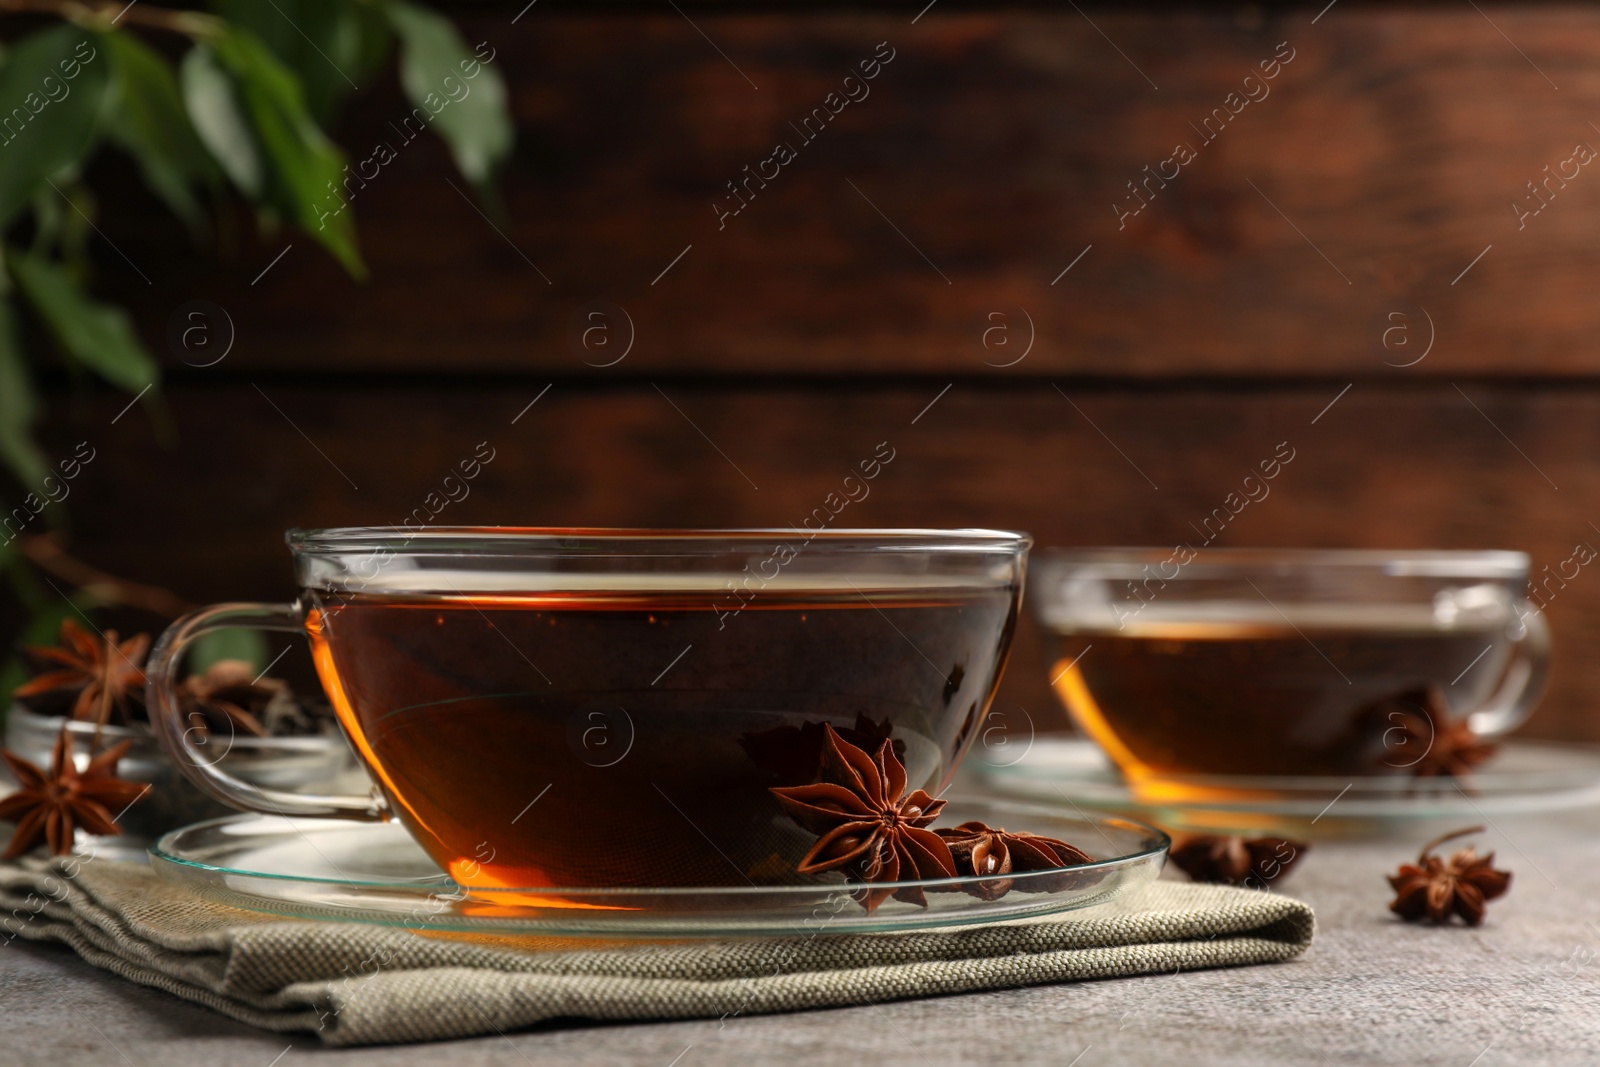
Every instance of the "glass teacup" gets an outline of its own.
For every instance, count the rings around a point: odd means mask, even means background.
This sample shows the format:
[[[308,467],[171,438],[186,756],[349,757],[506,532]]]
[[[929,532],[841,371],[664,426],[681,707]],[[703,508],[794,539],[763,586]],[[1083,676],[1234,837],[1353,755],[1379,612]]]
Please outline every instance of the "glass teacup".
[[[868,749],[888,739],[907,769],[909,788],[943,789],[987,712],[1014,631],[1029,540],[1026,535],[988,531],[832,530],[675,531],[494,528],[353,528],[289,533],[301,598],[292,605],[221,604],[175,622],[151,653],[149,702],[164,741],[196,785],[236,808],[267,813],[398,820],[459,884],[486,887],[718,886],[794,882],[796,863],[815,838],[782,813],[769,789],[815,781],[826,723]],[[373,796],[308,796],[252,786],[195,756],[173,693],[183,648],[206,632],[239,625],[307,633],[317,668],[346,735],[377,785]]]
[[[1199,777],[1376,776],[1427,772],[1441,733],[1463,725],[1485,741],[1508,733],[1529,715],[1545,686],[1549,640],[1543,617],[1524,597],[1529,558],[1517,552],[1173,549],[1125,548],[1040,552],[1030,582],[1036,612],[1054,643],[1051,684],[1076,724],[1100,745],[1143,796],[1181,797]]]

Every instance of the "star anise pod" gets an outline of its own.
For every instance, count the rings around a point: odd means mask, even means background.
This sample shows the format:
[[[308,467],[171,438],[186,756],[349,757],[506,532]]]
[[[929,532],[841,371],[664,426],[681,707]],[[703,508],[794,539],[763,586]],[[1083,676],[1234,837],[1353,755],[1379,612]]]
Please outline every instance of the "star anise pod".
[[[927,828],[945,804],[919,789],[906,795],[907,775],[888,740],[881,741],[873,754],[844,740],[831,725],[825,725],[820,782],[808,785],[770,789],[792,819],[820,837],[798,864],[797,873],[810,874],[840,870],[852,881],[870,883],[958,876],[949,848],[940,836]],[[927,899],[920,888],[868,889],[855,898],[871,913],[889,896],[925,907]]]
[[[1472,730],[1465,719],[1453,715],[1440,686],[1409,691],[1376,705],[1373,711],[1376,721],[1383,726],[1384,762],[1387,766],[1407,769],[1414,778],[1449,777],[1460,779],[1469,777],[1471,770],[1491,757],[1497,750],[1497,744],[1483,739]]]
[[[990,879],[986,877],[1046,870],[1095,862],[1077,847],[1056,839],[1022,832],[1015,833],[988,826],[980,821],[967,821],[954,828],[934,830],[948,844],[959,874],[982,877],[987,880],[965,886],[965,891],[984,900],[996,900],[1014,888],[1015,879],[1000,877]],[[1069,887],[1075,880],[1073,873],[1042,879],[1024,879],[1020,889],[1027,892],[1050,892]]]
[[[1481,825],[1443,835],[1422,848],[1416,864],[1404,864],[1388,879],[1397,896],[1389,908],[1406,921],[1429,920],[1437,924],[1447,924],[1452,914],[1459,915],[1467,925],[1476,926],[1482,922],[1487,901],[1506,894],[1512,878],[1511,872],[1493,868],[1494,853],[1479,856],[1471,846],[1455,851],[1447,862],[1432,854],[1433,849],[1447,841],[1485,830]]]
[[[209,731],[220,731],[231,736],[238,734],[260,737],[269,734],[264,720],[281,715],[280,705],[292,701],[287,683],[278,679],[258,677],[255,668],[247,661],[226,659],[215,662],[202,673],[188,677],[179,687],[179,697],[186,724]]]
[[[69,732],[63,728],[54,745],[49,772],[7,751],[0,752],[21,788],[0,801],[0,819],[15,822],[15,831],[1,858],[10,859],[29,851],[41,843],[47,843],[53,856],[70,852],[78,826],[96,835],[115,835],[121,832],[114,819],[145,792],[150,786],[115,778],[116,764],[132,744],[126,740],[94,756],[81,772],[76,769]]]
[[[72,700],[70,715],[75,720],[92,721],[102,726],[114,721],[124,725],[146,718],[143,699],[146,678],[141,666],[150,644],[149,634],[139,634],[121,642],[115,629],[92,637],[69,618],[61,621],[59,647],[29,647],[23,650],[29,659],[42,666],[44,671],[14,691],[15,698],[46,704],[52,699]]]
[[[1248,839],[1238,836],[1216,835],[1190,835],[1170,851],[1170,859],[1194,881],[1264,888],[1268,883],[1284,875],[1310,847],[1306,843],[1268,837]]]

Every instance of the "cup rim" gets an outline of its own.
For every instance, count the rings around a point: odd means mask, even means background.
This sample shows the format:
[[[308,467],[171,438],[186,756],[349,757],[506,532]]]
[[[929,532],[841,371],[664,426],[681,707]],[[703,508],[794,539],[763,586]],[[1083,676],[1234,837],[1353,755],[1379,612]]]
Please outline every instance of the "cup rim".
[[[1185,572],[1194,567],[1204,571],[1242,571],[1264,567],[1305,571],[1323,568],[1375,570],[1392,576],[1498,578],[1525,578],[1531,565],[1527,552],[1495,549],[1395,549],[1207,547],[1192,549],[1195,558],[1181,565]],[[1174,561],[1179,549],[1161,547],[1101,546],[1080,548],[1048,547],[1032,553],[1034,575],[1062,566],[1137,566]]]
[[[780,539],[804,538],[808,544],[807,551],[893,550],[898,551],[1022,551],[1032,546],[1032,536],[1024,532],[976,528],[948,529],[920,528],[849,528],[814,530],[801,527],[729,528],[725,529],[589,527],[442,526],[418,530],[398,525],[287,530],[284,538],[293,552],[305,553],[390,550],[399,551],[453,551],[490,548],[520,553],[544,552],[565,553],[591,558],[611,554],[714,554]]]

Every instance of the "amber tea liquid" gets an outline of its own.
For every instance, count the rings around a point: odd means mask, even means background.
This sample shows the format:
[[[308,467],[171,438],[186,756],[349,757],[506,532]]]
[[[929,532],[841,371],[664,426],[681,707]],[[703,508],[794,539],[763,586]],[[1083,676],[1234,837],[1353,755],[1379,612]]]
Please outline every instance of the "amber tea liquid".
[[[1183,621],[1159,618],[1153,607],[1122,629],[1080,630],[1059,634],[1059,657],[1050,677],[1073,719],[1136,781],[1168,775],[1357,775],[1403,773],[1410,758],[1397,755],[1383,703],[1431,685],[1442,687],[1453,710],[1464,714],[1485,701],[1511,654],[1505,619],[1492,617],[1457,627],[1439,627],[1427,606],[1289,608],[1289,617],[1257,610],[1214,611]]]
[[[622,590],[415,596],[305,594],[317,668],[353,743],[399,819],[437,862],[464,885],[505,887],[735,885],[793,882],[795,863],[813,840],[779,811],[768,789],[815,780],[824,722],[871,749],[887,736],[907,766],[911,787],[942,787],[987,709],[1015,620],[1016,590],[986,586],[920,586],[861,577],[838,591],[789,591],[773,582],[734,616],[723,583]]]

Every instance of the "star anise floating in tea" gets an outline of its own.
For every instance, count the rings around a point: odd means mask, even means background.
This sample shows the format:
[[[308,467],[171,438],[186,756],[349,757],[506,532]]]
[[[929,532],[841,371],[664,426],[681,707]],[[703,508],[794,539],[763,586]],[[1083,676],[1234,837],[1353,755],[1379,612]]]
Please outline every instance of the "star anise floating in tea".
[[[1385,764],[1406,769],[1416,778],[1448,777],[1462,779],[1469,777],[1471,770],[1491,757],[1499,746],[1484,740],[1471,729],[1465,719],[1454,716],[1439,686],[1432,686],[1401,694],[1375,706],[1373,714],[1384,730]]]
[[[905,795],[906,772],[887,739],[880,742],[874,755],[843,740],[830,724],[825,727],[820,783],[770,789],[790,816],[800,825],[820,836],[796,868],[803,875],[842,870],[850,880],[866,883],[954,877],[958,875],[947,844],[928,828],[945,804],[920,789]],[[867,890],[859,898],[870,913],[890,895],[910,903],[927,904],[922,889],[903,888],[899,890]]]
[[[1191,835],[1172,848],[1169,858],[1194,881],[1263,888],[1272,881],[1285,875],[1310,846],[1305,843],[1270,837],[1246,839],[1240,836],[1216,835]]]
[[[880,739],[873,754],[847,740],[833,726],[825,724],[819,783],[770,789],[788,814],[801,826],[820,836],[796,867],[801,875],[840,870],[851,882],[871,883],[977,876],[987,880],[960,888],[989,901],[1005,894],[1016,881],[1003,876],[1090,862],[1088,855],[1061,841],[1025,833],[1010,833],[975,821],[939,831],[927,829],[946,804],[919,789],[906,794],[907,774],[889,738]],[[865,889],[856,897],[870,913],[889,897],[924,907],[927,902],[922,888]],[[1047,891],[1062,886],[1029,880],[1030,891]]]
[[[1077,848],[1059,840],[1023,832],[1013,833],[1000,828],[992,828],[979,821],[967,821],[954,828],[934,830],[947,844],[960,874],[981,877],[987,880],[965,887],[968,893],[986,900],[997,900],[1016,886],[1016,880],[999,876],[1040,871],[1093,862],[1092,858]],[[1073,881],[1074,875],[1066,874],[1042,879],[1025,879],[1019,888],[1024,891],[1048,892],[1066,888]]]
[[[1428,920],[1436,924],[1448,923],[1452,915],[1458,915],[1467,925],[1476,926],[1482,922],[1488,901],[1504,895],[1509,888],[1512,873],[1493,868],[1494,853],[1481,856],[1470,846],[1455,851],[1446,862],[1431,852],[1445,842],[1485,830],[1481,825],[1443,835],[1423,847],[1415,864],[1404,864],[1388,879],[1396,895],[1389,909],[1407,921]]]
[[[69,732],[64,728],[56,739],[48,771],[7,751],[0,752],[21,788],[0,801],[0,819],[16,823],[13,835],[1,858],[12,859],[45,842],[52,855],[64,855],[72,850],[76,828],[80,827],[95,835],[115,835],[122,832],[114,820],[150,786],[115,778],[117,764],[132,743],[127,740],[94,756],[81,772],[75,766]]]
[[[62,620],[58,647],[26,647],[23,654],[41,669],[41,673],[15,690],[14,696],[48,714],[70,702],[70,718],[105,725],[113,722],[123,725],[145,717],[143,698],[145,679],[142,663],[151,643],[148,635],[142,633],[120,642],[116,630],[107,630],[101,635],[90,635],[69,618]]]

